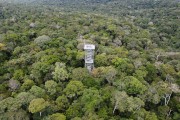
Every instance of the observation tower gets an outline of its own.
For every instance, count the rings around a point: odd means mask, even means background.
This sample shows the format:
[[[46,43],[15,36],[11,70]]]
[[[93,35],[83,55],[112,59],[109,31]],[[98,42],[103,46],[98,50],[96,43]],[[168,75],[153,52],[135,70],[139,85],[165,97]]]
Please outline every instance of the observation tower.
[[[90,73],[94,67],[94,55],[95,45],[91,44],[84,44],[85,56],[85,66],[88,70]]]

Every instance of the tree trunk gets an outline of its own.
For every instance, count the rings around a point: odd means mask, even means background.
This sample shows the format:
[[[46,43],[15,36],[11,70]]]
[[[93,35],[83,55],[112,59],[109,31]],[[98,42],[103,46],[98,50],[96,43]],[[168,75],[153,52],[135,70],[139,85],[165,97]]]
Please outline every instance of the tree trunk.
[[[167,106],[170,100],[171,94],[173,93],[169,94],[165,94],[163,97],[165,100],[165,105]]]
[[[117,107],[117,101],[114,107],[113,113],[113,115]]]
[[[167,115],[168,118],[171,114],[172,111],[171,108]]]
[[[159,53],[156,57],[156,61],[159,61],[159,57],[160,55]]]

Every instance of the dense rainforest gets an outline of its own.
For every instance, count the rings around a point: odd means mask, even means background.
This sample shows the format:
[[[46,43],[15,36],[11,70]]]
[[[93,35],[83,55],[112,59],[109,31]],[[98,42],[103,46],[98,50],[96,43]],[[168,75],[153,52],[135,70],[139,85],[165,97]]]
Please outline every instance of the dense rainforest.
[[[27,0],[0,0],[0,120],[180,120],[180,0]],[[84,59],[85,53],[83,49],[85,43],[96,45],[94,60],[94,68],[90,73],[84,66]]]

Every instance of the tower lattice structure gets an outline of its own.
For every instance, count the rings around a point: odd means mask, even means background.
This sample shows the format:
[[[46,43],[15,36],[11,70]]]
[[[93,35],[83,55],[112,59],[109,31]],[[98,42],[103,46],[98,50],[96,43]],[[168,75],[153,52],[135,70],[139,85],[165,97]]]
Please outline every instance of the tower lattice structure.
[[[86,44],[84,45],[85,55],[85,66],[89,71],[90,73],[94,67],[94,55],[95,45],[91,44]]]

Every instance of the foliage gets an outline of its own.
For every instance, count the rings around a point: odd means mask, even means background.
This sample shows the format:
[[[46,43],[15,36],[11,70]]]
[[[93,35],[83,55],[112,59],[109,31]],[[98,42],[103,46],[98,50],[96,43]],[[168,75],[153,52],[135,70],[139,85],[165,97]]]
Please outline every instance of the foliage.
[[[65,68],[66,67],[65,64],[61,63],[58,63],[57,61],[56,65],[55,70],[52,74],[53,74],[53,78],[57,81],[63,81],[67,79],[69,75],[68,74]]]
[[[36,98],[38,99],[33,99],[30,103],[28,108],[29,112],[34,113],[43,111],[43,109],[45,109],[48,105],[48,103],[42,98]]]
[[[5,120],[31,120],[53,120],[57,119],[88,120],[172,120],[180,120],[180,88],[180,64],[179,59],[180,37],[179,10],[180,4],[178,0],[85,0],[21,0],[1,0],[0,3],[0,99],[0,119]],[[97,47],[94,52],[94,69],[90,72],[84,66],[84,57],[85,53],[83,49],[84,43],[89,44],[93,44]]]
[[[57,83],[55,81],[51,80],[46,82],[45,83],[45,89],[46,87],[48,94],[49,92],[51,96],[52,95],[56,93],[56,91]]]
[[[84,84],[83,86],[82,82],[78,81],[73,80],[75,81],[70,81],[69,83],[64,90],[64,94],[65,93],[67,97],[71,98],[76,97],[79,95],[81,95],[84,88]]]
[[[45,97],[45,90],[40,87],[34,85],[34,87],[33,85],[29,91],[31,93],[35,96],[38,97]]]
[[[52,114],[50,117],[50,120],[66,120],[66,116],[63,116],[65,115],[58,113],[54,113],[56,114]]]
[[[84,104],[84,109],[82,110],[90,112],[95,110],[100,104],[103,100],[98,90],[97,90],[93,88],[89,89],[87,89],[83,91],[83,94],[81,100],[82,104]]]

